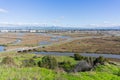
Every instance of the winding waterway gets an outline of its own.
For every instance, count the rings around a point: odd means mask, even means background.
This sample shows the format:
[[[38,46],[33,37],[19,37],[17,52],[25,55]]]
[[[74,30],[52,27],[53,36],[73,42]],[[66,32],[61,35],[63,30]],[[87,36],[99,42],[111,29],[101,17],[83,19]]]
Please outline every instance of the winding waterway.
[[[67,40],[72,38],[68,36],[63,36],[50,34],[44,33],[38,33],[38,34],[51,37],[50,40],[51,41],[42,41],[38,43],[40,46],[44,46],[49,45],[55,42],[59,42],[60,39],[67,39]]]
[[[16,41],[12,42],[11,44],[15,45],[21,42],[22,40],[18,38],[17,37]]]
[[[0,46],[0,52],[4,51],[5,47],[4,46]]]
[[[79,53],[80,55],[88,57],[97,57],[102,56],[106,58],[113,58],[120,59],[120,55],[114,54],[104,54],[90,53]],[[73,56],[74,54],[75,53],[67,52],[33,52],[36,54],[49,55],[63,56]]]

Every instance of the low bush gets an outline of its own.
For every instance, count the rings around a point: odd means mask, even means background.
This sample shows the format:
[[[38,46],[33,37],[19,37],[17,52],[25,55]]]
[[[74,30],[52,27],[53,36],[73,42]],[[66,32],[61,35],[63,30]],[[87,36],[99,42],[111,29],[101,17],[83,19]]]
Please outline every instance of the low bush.
[[[119,77],[120,75],[120,68],[117,74]]]
[[[22,66],[27,67],[31,67],[36,66],[36,64],[34,60],[33,59],[29,59],[27,60],[23,60],[22,62]]]
[[[61,69],[62,67],[64,71],[69,72],[73,69],[74,65],[72,65],[70,61],[65,61],[60,63],[59,62],[59,66]]]
[[[34,58],[39,58],[36,56],[36,55],[32,57]]]
[[[88,64],[92,66],[94,66],[94,61],[97,59],[94,57],[85,57],[85,59],[83,60],[87,61]]]
[[[74,54],[74,59],[76,60],[80,60],[84,59],[84,57],[77,53]]]
[[[54,69],[58,67],[58,65],[57,61],[54,57],[50,56],[44,56],[42,59],[42,61],[39,61],[38,64],[39,67],[42,67],[50,69]]]
[[[103,65],[107,60],[102,56],[100,56],[94,60],[94,65],[101,64]]]
[[[14,59],[8,56],[4,58],[3,59],[1,63],[3,64],[10,65],[15,65]]]

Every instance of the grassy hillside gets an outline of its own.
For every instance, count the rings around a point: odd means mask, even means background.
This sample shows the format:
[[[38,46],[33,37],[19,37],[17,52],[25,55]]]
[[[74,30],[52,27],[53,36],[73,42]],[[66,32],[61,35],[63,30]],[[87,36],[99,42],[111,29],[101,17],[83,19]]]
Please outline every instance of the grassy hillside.
[[[36,65],[35,66],[31,66],[27,67],[21,66],[22,65],[22,61],[24,60],[33,59],[35,62],[36,63],[42,59],[43,57],[42,55],[38,55],[26,53],[18,53],[13,52],[9,53],[1,53],[0,56],[1,56],[0,59],[1,62],[0,67],[0,80],[120,80],[120,66],[118,65],[106,63],[105,65],[100,65],[96,67],[90,71],[82,72],[73,73],[72,71],[72,73],[68,73],[62,70],[57,68],[57,69],[52,70],[52,69],[43,68]],[[79,61],[73,60],[75,59],[71,57],[61,56],[57,56],[54,58],[56,58],[58,62],[69,61],[73,64],[75,64]],[[13,59],[13,63],[12,60],[9,60],[7,64],[2,64],[3,60],[5,57],[6,56],[12,57],[10,58]],[[15,65],[12,64],[15,63]]]
[[[97,70],[95,71],[86,72],[72,73],[58,72],[43,68],[35,67],[22,68],[10,67],[1,66],[0,69],[0,71],[1,75],[0,80],[120,80],[120,76],[117,75],[117,74],[120,70],[120,68],[116,67],[115,65],[114,68],[116,69],[111,70],[111,69],[113,65],[110,65],[108,66],[102,66],[102,68],[97,68]],[[107,72],[103,70],[104,71],[101,71],[105,67],[105,70],[106,69],[111,71],[109,73],[109,71]]]

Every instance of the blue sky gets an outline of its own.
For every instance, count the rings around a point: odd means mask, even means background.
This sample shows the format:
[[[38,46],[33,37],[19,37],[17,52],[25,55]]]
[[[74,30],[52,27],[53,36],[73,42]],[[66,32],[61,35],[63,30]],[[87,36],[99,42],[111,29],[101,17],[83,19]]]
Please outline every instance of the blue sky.
[[[0,0],[0,24],[37,24],[41,25],[42,24],[52,25],[65,26],[77,26],[75,27],[88,26],[94,27],[101,26],[113,26],[120,25],[120,0]]]

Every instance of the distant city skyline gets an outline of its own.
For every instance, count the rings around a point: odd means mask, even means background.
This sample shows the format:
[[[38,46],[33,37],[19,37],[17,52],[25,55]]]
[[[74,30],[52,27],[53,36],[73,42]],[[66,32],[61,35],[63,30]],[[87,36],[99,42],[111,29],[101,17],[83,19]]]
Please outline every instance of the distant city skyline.
[[[13,26],[52,26],[71,27],[109,27],[120,26],[120,0],[0,0],[0,26],[6,27]]]

